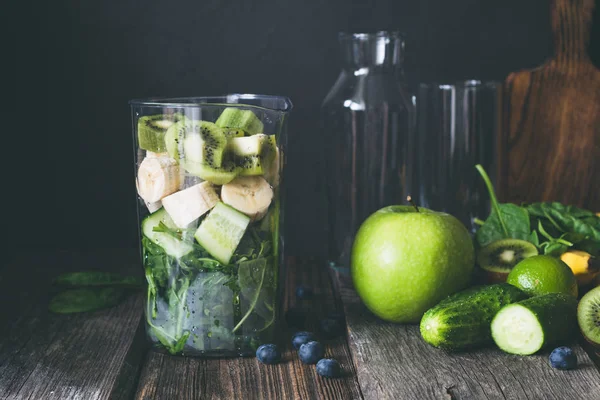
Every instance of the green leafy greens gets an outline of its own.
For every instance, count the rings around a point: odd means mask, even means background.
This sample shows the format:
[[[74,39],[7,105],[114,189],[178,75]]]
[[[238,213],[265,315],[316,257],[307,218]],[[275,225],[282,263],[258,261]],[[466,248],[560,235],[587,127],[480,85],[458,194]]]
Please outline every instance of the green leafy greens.
[[[595,256],[600,255],[600,218],[591,211],[585,210],[572,205],[565,205],[558,202],[542,202],[519,205],[508,203],[498,203],[490,179],[481,165],[475,167],[481,175],[487,187],[492,205],[492,211],[490,215],[477,231],[475,237],[478,246],[482,247],[494,241],[507,238],[514,238],[528,241],[534,244],[545,254],[557,256],[572,248],[586,251]]]
[[[244,235],[229,264],[225,265],[216,260],[194,241],[192,252],[178,259],[166,254],[160,246],[144,237],[142,243],[146,279],[148,283],[146,316],[150,334],[168,351],[173,354],[181,353],[186,345],[205,351],[209,341],[211,348],[232,346],[236,334],[244,326],[252,327],[246,334],[268,328],[274,321],[276,278],[273,247],[269,233],[250,226]],[[164,224],[153,229],[168,234],[178,240],[185,240],[187,232],[171,229]],[[229,328],[225,329],[224,320]]]

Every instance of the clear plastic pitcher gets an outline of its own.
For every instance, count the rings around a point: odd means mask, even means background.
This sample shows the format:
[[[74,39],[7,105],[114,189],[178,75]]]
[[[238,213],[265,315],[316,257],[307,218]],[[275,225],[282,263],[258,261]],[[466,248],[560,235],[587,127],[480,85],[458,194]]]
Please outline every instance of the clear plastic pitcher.
[[[287,116],[293,105],[287,97],[233,94],[219,97],[207,97],[131,100],[134,155],[142,261],[147,281],[147,297],[145,311],[147,334],[154,346],[172,354],[213,357],[251,355],[261,343],[275,342],[282,297],[281,293],[284,280],[283,247],[283,205],[282,192],[286,139]]]

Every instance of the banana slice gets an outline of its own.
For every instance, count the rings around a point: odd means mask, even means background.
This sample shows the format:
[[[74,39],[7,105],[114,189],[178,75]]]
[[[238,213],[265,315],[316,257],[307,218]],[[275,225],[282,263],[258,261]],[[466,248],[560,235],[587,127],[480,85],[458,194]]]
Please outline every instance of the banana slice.
[[[142,199],[142,200],[146,206],[150,214],[151,214],[158,210],[162,207],[162,203],[160,200],[156,202],[148,202]],[[139,185],[137,179],[136,181],[136,187],[138,194],[139,192]]]
[[[148,158],[170,158],[169,153],[165,152],[158,153],[150,151],[146,151],[146,153],[145,157]]]
[[[252,221],[260,220],[267,212],[270,204],[273,198],[273,190],[267,181],[262,176],[241,176],[222,186],[221,191],[221,195],[222,201],[250,217]]]
[[[180,183],[180,172],[176,160],[169,157],[146,157],[141,163],[138,172],[137,180],[138,194],[148,203],[153,203],[159,201],[164,197],[178,190]]]
[[[219,198],[212,185],[207,181],[203,182],[165,197],[162,200],[163,206],[176,225],[180,228],[186,228],[192,222],[210,210],[219,202]]]

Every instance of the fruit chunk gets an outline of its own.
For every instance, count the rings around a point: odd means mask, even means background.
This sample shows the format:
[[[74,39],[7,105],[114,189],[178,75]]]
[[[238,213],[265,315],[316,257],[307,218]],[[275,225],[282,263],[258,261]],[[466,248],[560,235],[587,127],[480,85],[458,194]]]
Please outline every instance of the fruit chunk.
[[[206,181],[177,192],[162,199],[162,203],[165,209],[173,220],[176,225],[180,228],[186,228],[192,222],[210,210],[219,202],[219,198],[213,187],[210,183]]]
[[[527,295],[519,289],[507,283],[500,283],[495,285],[473,287],[450,296],[443,300],[424,314],[420,324],[420,331],[424,340],[432,346],[448,350],[460,350],[480,346],[492,341],[490,326],[491,321],[499,310],[506,305],[526,299]]]
[[[283,151],[276,147],[275,148],[275,156],[272,162],[269,163],[265,169],[264,174],[265,179],[268,181],[271,186],[275,188],[279,186],[281,178],[281,170],[283,163]]]
[[[231,258],[242,238],[250,221],[249,217],[241,213],[229,206],[219,202],[202,222],[194,235],[198,243],[217,260],[224,264],[228,264]]]
[[[561,255],[560,259],[567,264],[574,274],[577,281],[580,286],[584,286],[590,284],[600,272],[600,260],[590,255],[592,254],[578,250],[570,250]]]
[[[265,179],[259,176],[248,176],[244,177],[239,177],[228,183],[223,185],[221,189],[221,197],[223,202],[250,217],[251,221],[259,220],[264,217],[267,212],[273,198],[273,190]]]
[[[551,293],[538,296],[505,306],[497,313],[492,322],[491,327],[492,336],[497,346],[507,353],[523,355],[532,355],[547,345],[558,342],[567,341],[573,338],[576,317],[577,301],[575,297],[559,293]]]
[[[142,231],[143,235],[159,246],[163,248],[168,255],[178,258],[190,253],[193,249],[192,243],[184,240],[179,240],[169,233],[165,232],[159,232],[154,230],[155,228],[159,229],[161,224],[164,224],[168,229],[177,230],[177,227],[164,208],[161,209],[145,218],[142,222]]]
[[[554,257],[546,255],[537,255],[526,259],[518,263],[509,274],[507,278],[507,282],[523,290],[530,295],[538,295],[550,293],[560,293],[569,294],[575,297],[578,295],[578,286],[574,275],[569,267],[562,261]]]
[[[276,147],[270,136],[262,134],[258,134],[251,136],[234,138],[229,141],[228,150],[232,153],[234,162],[241,168],[240,175],[263,175],[274,159],[276,155]]]
[[[480,268],[486,271],[488,282],[493,283],[504,282],[510,272],[518,263],[526,258],[538,255],[538,251],[535,245],[527,241],[516,239],[502,239],[491,243],[480,249],[477,254],[477,262]]]
[[[227,139],[222,129],[210,122],[204,121],[193,121],[189,124],[184,124],[185,128],[183,146],[184,154],[186,162],[195,163],[201,163],[213,167],[220,167],[223,159],[223,153],[227,144]]]
[[[164,197],[178,190],[180,183],[180,171],[176,161],[169,157],[145,157],[142,161],[138,170],[138,174],[136,182],[138,193],[143,200],[147,203],[152,203],[160,201]]]
[[[223,163],[222,167],[213,167],[207,164],[186,161],[184,164],[184,168],[190,173],[216,185],[223,185],[228,183],[237,177],[241,169],[232,162],[228,161]]]
[[[231,139],[237,137],[243,137],[245,136],[245,132],[243,130],[239,129],[229,129],[225,128],[224,130],[223,128],[226,137],[228,138],[226,139]]]
[[[262,122],[260,120],[251,110],[244,110],[234,107],[229,107],[224,109],[222,113],[216,121],[216,125],[222,128],[236,129],[240,129],[251,135],[262,132],[264,127]]]
[[[600,347],[600,285],[585,294],[580,300],[577,311],[577,317],[580,329],[584,337],[591,343]]]
[[[173,114],[164,114],[140,117],[138,120],[138,146],[143,149],[154,152],[163,152],[167,151],[164,138],[167,131],[174,123],[184,120],[186,118],[181,114],[175,113]]]

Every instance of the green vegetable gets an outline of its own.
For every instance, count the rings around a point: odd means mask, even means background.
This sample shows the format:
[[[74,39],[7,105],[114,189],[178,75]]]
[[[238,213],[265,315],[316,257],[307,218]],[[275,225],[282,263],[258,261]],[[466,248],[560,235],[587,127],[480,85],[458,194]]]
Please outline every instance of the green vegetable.
[[[557,293],[551,293],[545,295],[537,296],[506,306],[499,311],[494,318],[491,325],[492,336],[497,346],[504,351],[511,354],[528,355],[533,354],[550,344],[564,343],[573,340],[578,326],[576,317],[577,307],[577,299],[573,296]]]
[[[143,280],[136,276],[123,276],[119,274],[97,271],[82,271],[80,272],[65,273],[57,277],[54,282],[57,285],[61,285],[75,287],[98,286],[122,286],[126,287],[139,288],[143,286]]]
[[[481,165],[475,166],[487,186],[492,206],[492,211],[485,222],[478,221],[479,227],[475,236],[478,247],[483,247],[495,241],[508,238],[514,238],[528,241],[537,246],[541,253],[554,256],[559,256],[569,249],[582,250],[596,256],[600,256],[600,218],[591,211],[586,210],[570,205],[564,205],[558,202],[544,202],[521,205],[506,203],[498,203],[490,179]]]
[[[433,346],[449,350],[460,350],[480,346],[491,342],[492,338],[490,328],[490,324],[496,313],[504,306],[527,298],[526,294],[519,289],[506,283],[502,283],[486,286],[476,286],[450,296],[426,312],[423,317],[420,324],[421,335],[426,342]]]
[[[83,288],[67,290],[60,293],[53,297],[49,305],[49,310],[54,313],[65,314],[93,311],[106,308],[112,307],[120,303],[126,296],[129,292],[126,288],[116,287],[103,287],[101,288]]]
[[[135,290],[140,289],[143,285],[143,281],[136,276],[123,276],[119,274],[96,271],[79,271],[60,275],[54,280],[54,284],[60,287],[66,287],[70,289],[60,292],[51,299],[49,306],[51,312],[63,314],[91,311],[112,307],[120,303],[127,295]]]
[[[273,249],[270,232],[249,227],[228,264],[224,264],[215,259],[198,244],[194,242],[192,251],[179,258],[168,255],[162,247],[145,237],[142,241],[146,279],[148,283],[146,316],[150,334],[171,354],[181,354],[187,345],[201,351],[208,349],[232,349],[237,338],[236,332],[250,336],[268,328],[274,322],[276,281],[274,277]],[[163,233],[175,238],[180,233],[160,224],[156,227]],[[241,330],[248,323],[252,330]]]
[[[476,240],[481,248],[497,240],[508,238],[512,238],[531,241],[531,234],[529,214],[524,208],[509,203],[505,204],[499,204],[497,200],[490,180],[487,174],[481,165],[475,166],[484,180],[489,193],[492,206],[492,212],[483,225],[476,231]]]

